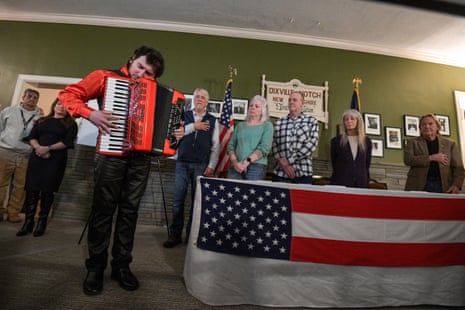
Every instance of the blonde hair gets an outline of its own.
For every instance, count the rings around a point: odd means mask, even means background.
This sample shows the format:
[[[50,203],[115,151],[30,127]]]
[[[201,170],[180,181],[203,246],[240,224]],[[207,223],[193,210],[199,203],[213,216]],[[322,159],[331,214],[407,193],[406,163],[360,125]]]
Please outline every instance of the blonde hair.
[[[344,146],[349,143],[348,137],[347,130],[344,123],[344,117],[349,116],[354,117],[357,121],[357,125],[356,129],[358,140],[358,145],[362,152],[366,152],[366,139],[365,128],[363,118],[360,112],[354,109],[347,109],[342,115],[342,124],[339,129],[339,134],[341,135],[340,146]]]
[[[440,132],[442,126],[441,125],[441,124],[435,115],[431,113],[429,113],[420,117],[420,122],[419,120],[420,128],[423,120],[429,117],[433,119],[436,124],[438,129],[436,133],[439,137],[441,135]]]
[[[265,97],[259,95],[255,95],[249,102],[250,102],[250,104],[254,101],[258,101],[260,102],[262,106],[261,109],[261,114],[260,123],[263,123],[269,120],[268,107],[266,98],[263,98]],[[249,120],[249,115],[247,110],[247,114],[246,119]]]

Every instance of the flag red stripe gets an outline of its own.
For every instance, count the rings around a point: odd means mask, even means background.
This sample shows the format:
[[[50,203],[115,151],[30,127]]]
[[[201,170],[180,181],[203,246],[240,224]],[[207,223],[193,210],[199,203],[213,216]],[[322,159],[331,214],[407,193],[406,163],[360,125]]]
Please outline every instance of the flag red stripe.
[[[291,190],[291,202],[293,212],[311,213],[316,214],[354,217],[396,219],[435,220],[465,220],[465,199],[450,198],[446,195],[440,198],[430,197],[414,197],[371,195],[365,194],[350,194],[303,190]]]
[[[234,122],[232,118],[232,102],[231,93],[232,83],[232,79],[229,79],[226,84],[226,88],[223,107],[220,119],[220,134],[219,138],[220,144],[220,149],[218,161],[214,171],[218,174],[223,173],[227,171],[229,167],[229,158],[227,152],[226,154],[228,144],[232,134]]]
[[[290,260],[297,261],[343,265],[366,266],[409,267],[443,266],[456,265],[465,265],[465,243],[387,243],[359,242],[332,240],[298,237],[293,237],[292,242]]]
[[[219,141],[222,141],[227,133],[228,132],[228,128],[221,125],[220,126],[221,130],[219,139],[221,140]]]
[[[220,143],[220,149],[218,162],[216,170],[218,172],[224,172],[228,170],[229,166],[229,158],[227,154],[227,147],[233,133],[234,128],[233,123],[230,128],[220,125],[221,127],[220,135],[219,139]]]

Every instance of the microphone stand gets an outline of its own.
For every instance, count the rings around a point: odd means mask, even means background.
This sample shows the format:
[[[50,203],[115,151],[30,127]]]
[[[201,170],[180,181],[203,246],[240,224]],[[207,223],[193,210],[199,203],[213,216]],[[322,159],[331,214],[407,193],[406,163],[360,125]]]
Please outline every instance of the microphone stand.
[[[169,225],[168,218],[166,204],[166,200],[165,195],[163,181],[162,177],[160,160],[158,158],[155,163],[155,161],[152,161],[152,165],[156,165],[158,168],[158,172],[160,180],[160,185],[161,189],[162,197],[164,212],[165,219],[167,230],[168,238],[170,235]],[[155,201],[153,189],[152,187],[152,195],[153,201]]]

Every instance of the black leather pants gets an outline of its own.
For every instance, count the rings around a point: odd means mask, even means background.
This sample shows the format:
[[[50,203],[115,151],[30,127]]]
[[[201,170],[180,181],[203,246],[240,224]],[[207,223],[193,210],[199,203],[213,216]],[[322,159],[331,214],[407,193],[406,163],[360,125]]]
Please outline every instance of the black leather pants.
[[[92,213],[90,218],[88,234],[88,245],[89,257],[86,261],[86,267],[90,271],[104,270],[107,266],[108,252],[112,230],[113,215],[117,213],[114,231],[112,253],[113,259],[111,263],[113,268],[128,267],[132,259],[132,251],[134,243],[134,238],[140,201],[145,191],[149,175],[151,158],[147,155],[139,153],[132,153],[125,157],[105,156],[97,154],[95,160],[95,180]]]

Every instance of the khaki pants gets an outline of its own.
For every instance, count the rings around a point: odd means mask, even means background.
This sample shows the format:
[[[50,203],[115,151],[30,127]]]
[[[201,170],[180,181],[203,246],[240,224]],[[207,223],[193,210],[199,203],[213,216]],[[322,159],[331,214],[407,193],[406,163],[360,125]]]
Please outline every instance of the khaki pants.
[[[26,173],[28,163],[29,155],[12,151],[0,147],[0,207],[4,209],[0,213],[4,213],[7,211],[9,215],[18,215],[22,209],[25,197],[25,191],[24,189]]]

